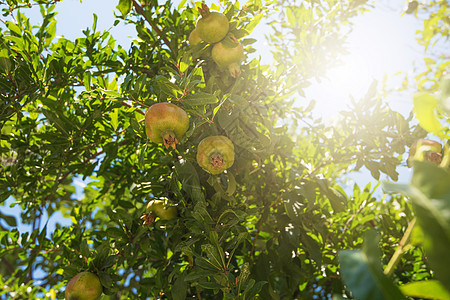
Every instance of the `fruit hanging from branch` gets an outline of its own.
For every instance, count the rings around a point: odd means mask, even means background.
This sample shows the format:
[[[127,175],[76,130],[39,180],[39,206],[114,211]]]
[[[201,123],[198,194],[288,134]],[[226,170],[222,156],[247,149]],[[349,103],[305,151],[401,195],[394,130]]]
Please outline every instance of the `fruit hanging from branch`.
[[[244,52],[242,44],[233,36],[231,35],[227,37],[222,41],[214,45],[212,49],[212,57],[215,62],[220,68],[229,70],[231,77],[235,78],[239,76],[241,72],[240,69],[240,64],[244,58]]]
[[[427,139],[420,139],[416,141],[413,144],[410,149],[409,154],[407,161],[407,164],[410,168],[412,165],[412,160],[423,161],[428,161],[432,162],[436,164],[440,164],[442,159],[442,146],[439,142]]]
[[[162,220],[170,220],[176,218],[178,214],[178,210],[175,206],[171,205],[165,200],[152,200],[147,204],[146,211],[142,217],[140,218],[144,220],[143,225],[151,225],[155,220],[157,216]]]
[[[65,300],[98,300],[103,292],[103,288],[98,276],[93,273],[89,272],[81,272],[71,279],[67,285],[65,291]]]
[[[229,30],[229,22],[226,16],[220,12],[210,11],[206,4],[202,3],[202,7],[198,9],[201,14],[201,18],[197,20],[196,28],[198,35],[200,39],[208,43],[216,43],[222,40],[227,34]]]
[[[214,175],[219,174],[233,165],[235,155],[234,150],[234,146],[230,139],[224,136],[211,136],[204,139],[199,143],[197,153],[197,161],[199,165],[210,173]]]
[[[192,30],[189,36],[188,40],[191,47],[193,47],[200,43],[202,40],[198,34],[198,33],[197,29],[193,29],[195,30]]]
[[[165,103],[157,103],[151,106],[147,111],[145,115],[145,125],[147,137],[153,142],[158,143],[164,143],[166,148],[172,147],[176,150],[176,144],[182,140],[183,136],[189,128],[189,118],[186,112],[175,104],[163,102]]]

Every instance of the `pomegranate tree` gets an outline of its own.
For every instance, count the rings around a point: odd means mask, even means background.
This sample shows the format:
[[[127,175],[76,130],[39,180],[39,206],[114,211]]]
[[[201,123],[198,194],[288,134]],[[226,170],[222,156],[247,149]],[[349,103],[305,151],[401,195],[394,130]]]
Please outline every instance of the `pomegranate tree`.
[[[65,300],[98,300],[102,294],[103,288],[98,276],[93,273],[89,272],[81,272],[71,279],[67,285],[65,291]]]
[[[189,118],[187,114],[183,109],[172,103],[156,103],[148,109],[145,115],[145,124],[147,137],[153,142],[158,143],[164,143],[166,148],[172,147],[176,150],[176,144],[181,140],[183,136],[189,128]]]
[[[235,153],[234,152],[234,146],[231,140],[224,136],[211,136],[204,139],[199,143],[197,153],[197,161],[199,165],[210,173],[214,175],[219,174],[233,165]]]
[[[229,30],[229,22],[226,16],[220,12],[210,11],[207,5],[203,3],[199,10],[201,14],[201,18],[197,21],[196,28],[198,34],[200,39],[208,43],[216,43],[222,40],[227,34]]]
[[[240,75],[240,64],[244,57],[244,52],[242,44],[233,36],[229,36],[224,40],[214,45],[212,49],[212,58],[220,68],[229,70],[230,74],[234,79]]]

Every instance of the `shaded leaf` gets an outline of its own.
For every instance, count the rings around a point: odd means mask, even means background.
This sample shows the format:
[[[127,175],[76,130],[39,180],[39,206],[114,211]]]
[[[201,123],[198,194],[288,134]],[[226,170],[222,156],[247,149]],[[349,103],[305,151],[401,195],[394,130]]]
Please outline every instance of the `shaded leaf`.
[[[339,252],[339,260],[341,267],[341,272],[345,283],[355,299],[368,300],[396,300],[405,299],[401,292],[387,276],[383,274],[381,263],[381,254],[378,245],[379,237],[375,231],[370,230],[366,232],[362,250],[344,250]]]

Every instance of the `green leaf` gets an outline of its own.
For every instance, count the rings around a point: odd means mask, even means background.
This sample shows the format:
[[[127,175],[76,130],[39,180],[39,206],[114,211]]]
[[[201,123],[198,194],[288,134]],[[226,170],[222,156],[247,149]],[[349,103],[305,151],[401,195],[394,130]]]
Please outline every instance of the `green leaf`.
[[[17,222],[15,217],[13,216],[6,215],[4,214],[0,211],[0,218],[4,220],[8,225],[12,227],[16,227],[17,226]]]
[[[250,275],[249,264],[247,263],[241,266],[241,268],[240,273],[237,279],[237,290],[240,292],[246,283]]]
[[[204,105],[217,103],[218,99],[215,95],[201,92],[196,93],[187,95],[184,97],[185,103],[194,106]]]
[[[121,15],[125,16],[131,11],[132,5],[132,0],[119,0],[119,4],[115,7],[123,14]]]
[[[450,293],[442,285],[439,281],[435,280],[429,280],[425,281],[422,281],[409,283],[404,285],[400,286],[400,290],[402,291],[404,295],[411,297],[426,299],[445,300],[450,299]]]
[[[427,93],[419,93],[414,96],[414,111],[421,127],[427,131],[436,135],[443,138],[443,129],[436,115],[435,111],[438,104],[438,100],[434,96]]]
[[[260,281],[256,283],[251,285],[249,283],[244,292],[245,296],[245,299],[254,299],[256,295],[256,294],[260,292],[262,287],[268,282],[265,281]],[[254,282],[254,281],[252,278],[251,280]]]
[[[55,125],[60,131],[62,133],[66,136],[70,135],[68,133],[68,132],[65,127],[66,127],[64,123],[54,112],[47,110],[43,109],[42,112],[44,114],[48,121],[49,121]]]
[[[124,233],[122,229],[115,227],[110,227],[106,229],[106,234],[107,232],[108,237],[119,239],[124,238],[126,238],[126,234]]]
[[[202,278],[206,278],[213,275],[214,273],[208,270],[194,269],[195,270],[191,272],[184,277],[184,281],[195,281]]]
[[[88,71],[86,71],[83,75],[83,80],[84,86],[86,90],[87,91],[91,91],[91,73]]]
[[[339,252],[339,260],[341,267],[341,272],[345,283],[347,287],[352,293],[355,299],[368,300],[396,300],[405,299],[401,292],[387,276],[383,274],[381,263],[381,254],[378,245],[379,237],[375,231],[370,230],[365,233],[364,243],[362,250],[344,250]]]
[[[178,10],[180,10],[184,8],[185,8],[185,4],[187,0],[181,0],[178,6]]]
[[[205,270],[214,271],[212,272],[217,272],[221,270],[221,268],[217,267],[214,265],[207,259],[203,257],[202,257],[195,260],[195,265],[196,265],[201,268]]]
[[[175,300],[182,300],[186,299],[187,291],[187,285],[185,281],[185,277],[184,274],[180,276],[176,279],[176,280],[172,286],[171,295],[172,293],[172,299]]]
[[[113,108],[110,114],[111,120],[111,124],[114,130],[117,130],[119,122],[118,117],[118,115],[119,109],[117,108],[114,109]]]
[[[154,78],[161,91],[170,96],[178,97],[176,96],[178,95],[176,94],[181,93],[181,89],[164,76],[159,75]]]
[[[304,209],[304,205],[294,199],[291,198],[285,201],[284,200],[284,204],[285,210],[290,219],[297,224],[301,224],[302,220],[302,213]]]
[[[219,289],[223,288],[223,286],[217,283],[213,282],[199,282],[198,284],[199,286],[204,288],[207,289]]]
[[[210,244],[204,244],[206,245],[202,245],[202,250],[206,253],[208,257],[210,262],[219,269],[221,269],[225,267],[225,257],[223,253],[222,249],[218,250],[217,247]]]
[[[289,24],[291,27],[295,27],[297,24],[297,19],[294,14],[293,12],[293,8],[291,7],[287,7],[286,10],[286,16],[288,20]]]
[[[424,235],[423,246],[428,257],[431,266],[436,276],[450,292],[450,257],[448,254],[450,246],[450,172],[427,162],[414,162],[414,171],[410,186],[403,186],[403,191],[410,196],[413,203],[413,207],[419,224],[423,231]]]
[[[99,278],[102,285],[103,286],[108,288],[109,287],[112,285],[113,281],[110,275],[104,272],[100,272],[98,275]]]
[[[347,201],[347,198],[337,190],[333,188],[330,187],[325,190],[327,196],[334,211],[338,212],[342,212],[345,210],[345,206]]]
[[[446,75],[445,77],[441,79],[439,88],[440,92],[439,97],[439,102],[440,106],[446,113],[450,115],[450,75]]]
[[[81,242],[80,246],[80,250],[81,254],[85,257],[89,257],[90,253],[90,251],[86,240],[83,239]]]

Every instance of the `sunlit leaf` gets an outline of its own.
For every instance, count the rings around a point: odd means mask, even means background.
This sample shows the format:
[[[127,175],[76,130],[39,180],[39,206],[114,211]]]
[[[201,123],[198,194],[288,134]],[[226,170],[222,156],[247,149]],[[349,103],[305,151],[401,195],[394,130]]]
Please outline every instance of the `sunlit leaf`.
[[[132,0],[119,0],[119,3],[116,8],[121,12],[123,16],[125,16],[131,11],[132,5]]]
[[[419,122],[420,126],[429,132],[443,138],[443,132],[442,126],[438,119],[435,111],[438,104],[438,100],[433,96],[427,93],[419,93],[414,96],[414,111]]]
[[[400,289],[405,296],[414,297],[424,299],[446,300],[450,299],[450,292],[445,289],[439,281],[435,280],[429,280],[425,281],[412,282],[401,286],[400,285]]]

